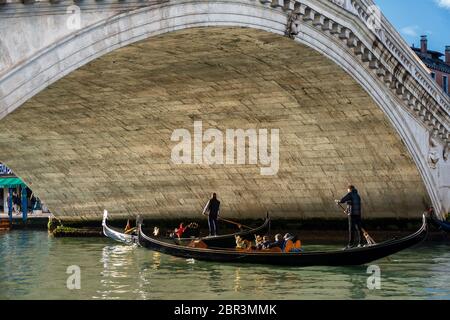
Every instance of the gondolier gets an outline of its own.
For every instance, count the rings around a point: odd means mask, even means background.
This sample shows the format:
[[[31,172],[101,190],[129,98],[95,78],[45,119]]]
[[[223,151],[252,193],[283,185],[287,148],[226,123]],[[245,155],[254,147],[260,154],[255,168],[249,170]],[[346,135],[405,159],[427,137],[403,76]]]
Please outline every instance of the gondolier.
[[[362,246],[361,208],[361,199],[356,188],[351,184],[348,188],[348,193],[340,200],[335,200],[337,204],[341,204],[346,203],[347,205],[346,212],[348,216],[349,226],[349,241],[346,249],[351,248],[356,246],[358,247]],[[355,243],[355,231],[357,234],[357,243]]]
[[[205,206],[202,214],[205,215],[208,210],[209,212],[208,216],[209,236],[217,236],[218,232],[218,218],[220,211],[220,202],[217,198],[217,194],[213,193],[212,197]]]

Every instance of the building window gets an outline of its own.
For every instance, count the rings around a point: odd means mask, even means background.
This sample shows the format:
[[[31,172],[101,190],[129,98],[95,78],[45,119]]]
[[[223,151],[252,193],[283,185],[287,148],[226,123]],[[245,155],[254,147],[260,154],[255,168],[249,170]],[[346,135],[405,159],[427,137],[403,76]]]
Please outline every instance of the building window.
[[[431,74],[431,77],[435,80],[436,79],[436,75],[433,71]]]
[[[443,88],[446,93],[449,93],[448,80],[448,76],[443,76]]]

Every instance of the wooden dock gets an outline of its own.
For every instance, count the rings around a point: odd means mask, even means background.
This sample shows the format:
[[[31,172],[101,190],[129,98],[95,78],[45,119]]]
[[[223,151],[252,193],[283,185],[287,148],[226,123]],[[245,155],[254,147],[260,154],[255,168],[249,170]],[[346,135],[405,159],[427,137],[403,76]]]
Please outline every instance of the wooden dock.
[[[9,220],[10,219],[0,218],[0,231],[9,231],[11,229],[11,225]]]

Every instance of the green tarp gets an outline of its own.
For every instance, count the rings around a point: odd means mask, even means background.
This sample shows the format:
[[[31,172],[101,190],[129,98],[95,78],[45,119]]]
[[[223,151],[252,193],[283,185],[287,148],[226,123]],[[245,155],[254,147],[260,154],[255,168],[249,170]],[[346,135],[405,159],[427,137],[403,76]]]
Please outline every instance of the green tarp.
[[[6,178],[0,178],[0,188],[13,188],[21,186],[25,186],[25,185],[22,181],[22,180],[16,177],[10,177]]]

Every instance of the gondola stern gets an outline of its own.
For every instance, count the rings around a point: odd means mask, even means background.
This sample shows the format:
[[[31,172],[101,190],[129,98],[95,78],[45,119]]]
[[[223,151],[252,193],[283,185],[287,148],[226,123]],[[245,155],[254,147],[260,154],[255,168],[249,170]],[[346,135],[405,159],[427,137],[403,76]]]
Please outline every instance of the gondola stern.
[[[423,216],[423,224],[426,230],[428,231],[428,220],[426,215],[424,213]]]
[[[430,219],[425,215],[427,214],[423,214],[423,222],[421,230],[423,235],[423,241],[428,236],[429,228],[429,223],[428,219]]]

